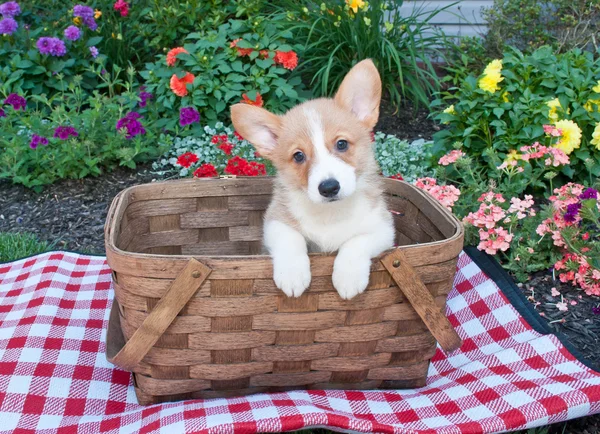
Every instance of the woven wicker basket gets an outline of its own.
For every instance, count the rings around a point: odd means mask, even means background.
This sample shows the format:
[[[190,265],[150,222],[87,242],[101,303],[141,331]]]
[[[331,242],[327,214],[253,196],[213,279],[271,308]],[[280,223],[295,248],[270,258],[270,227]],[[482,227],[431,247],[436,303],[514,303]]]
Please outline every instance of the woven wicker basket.
[[[459,221],[429,195],[402,181],[385,180],[388,207],[394,211],[398,247],[374,260],[368,290],[348,302],[340,298],[331,283],[334,255],[311,254],[312,286],[299,298],[288,298],[273,284],[271,258],[261,254],[263,214],[270,201],[272,178],[239,178],[233,179],[187,180],[147,184],[126,189],[116,197],[110,209],[105,230],[107,258],[113,273],[116,300],[113,305],[107,338],[107,359],[134,373],[135,392],[141,405],[192,398],[208,398],[304,388],[372,389],[377,388],[408,388],[424,386],[430,358],[436,350],[436,339],[446,351],[459,347],[461,341],[442,312],[454,278],[457,258],[463,246],[463,230]]]

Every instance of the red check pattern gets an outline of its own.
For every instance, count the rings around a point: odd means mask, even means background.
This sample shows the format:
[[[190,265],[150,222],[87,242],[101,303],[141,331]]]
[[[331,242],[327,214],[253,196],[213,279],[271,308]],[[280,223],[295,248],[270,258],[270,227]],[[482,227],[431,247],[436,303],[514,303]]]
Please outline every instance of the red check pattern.
[[[489,433],[544,425],[600,412],[600,374],[579,363],[554,336],[536,333],[516,311],[496,286],[465,253],[460,256],[454,290],[450,293],[447,314],[464,341],[463,348],[449,356],[438,349],[431,366],[427,386],[417,390],[383,391],[296,391],[287,393],[263,394],[234,399],[198,400],[144,407],[137,406],[129,374],[109,364],[104,355],[107,322],[113,296],[110,271],[103,258],[66,253],[50,253],[0,266],[0,432],[18,434],[38,431],[46,433],[103,432],[116,433],[277,432],[325,426],[338,431],[398,433]]]

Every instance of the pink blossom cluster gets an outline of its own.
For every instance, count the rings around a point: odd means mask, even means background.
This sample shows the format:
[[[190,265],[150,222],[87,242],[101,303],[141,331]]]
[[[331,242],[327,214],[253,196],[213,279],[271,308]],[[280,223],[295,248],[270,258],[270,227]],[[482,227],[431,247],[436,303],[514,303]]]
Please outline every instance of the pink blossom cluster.
[[[511,224],[515,221],[526,217],[535,215],[533,196],[527,195],[523,199],[517,198],[511,198],[508,209],[503,208],[503,204],[507,201],[500,193],[488,192],[481,195],[478,201],[482,203],[476,212],[472,212],[463,219],[464,222],[478,228],[480,241],[477,249],[482,250],[491,255],[495,255],[499,251],[505,251],[509,249],[514,236],[511,232],[499,223]]]
[[[454,163],[459,159],[464,156],[466,156],[464,152],[460,150],[453,150],[443,156],[439,159],[438,164],[445,166],[447,166]]]
[[[555,270],[560,271],[559,278],[563,283],[571,282],[574,286],[578,286],[585,290],[587,295],[593,295],[600,296],[600,271],[591,267],[584,256],[571,253],[566,253],[554,266]]]
[[[451,211],[453,206],[460,196],[460,190],[452,185],[438,185],[436,180],[434,178],[426,177],[424,178],[418,178],[415,182],[416,187],[417,187],[428,192],[444,206]]]
[[[527,161],[544,158],[545,156],[544,165],[556,167],[562,165],[570,164],[570,160],[567,154],[562,150],[557,148],[544,146],[537,142],[536,142],[530,146],[524,146],[519,149],[522,151],[521,160]]]
[[[554,211],[552,217],[544,220],[537,228],[536,231],[540,236],[551,234],[555,246],[562,247],[567,247],[560,231],[568,226],[577,226],[581,219],[579,215],[575,215],[572,221],[564,218],[569,205],[575,205],[579,203],[579,196],[583,193],[585,186],[574,183],[568,183],[554,190],[555,194],[549,197],[551,203]]]
[[[562,130],[553,125],[543,125],[543,129],[545,134],[552,137],[558,137],[562,136]]]

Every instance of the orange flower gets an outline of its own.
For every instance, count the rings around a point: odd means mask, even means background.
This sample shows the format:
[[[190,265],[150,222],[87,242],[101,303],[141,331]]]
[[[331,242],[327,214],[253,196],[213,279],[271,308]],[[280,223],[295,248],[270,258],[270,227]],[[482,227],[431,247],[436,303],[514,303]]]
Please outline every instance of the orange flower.
[[[293,51],[285,52],[280,51],[276,51],[274,59],[275,63],[282,65],[286,69],[292,70],[296,68],[298,63],[298,58],[297,54]]]
[[[258,92],[254,101],[250,99],[249,98],[245,92],[242,96],[242,100],[241,102],[259,107],[263,107],[263,99],[262,97]]]
[[[238,38],[230,43],[230,48],[236,48],[239,57],[240,56],[246,56],[250,55],[251,52],[252,54],[253,49],[249,48],[241,48],[237,47],[237,43],[242,39]]]
[[[167,65],[171,67],[175,65],[177,59],[177,55],[181,53],[183,53],[190,54],[182,47],[177,47],[172,49],[167,53],[166,60]]]
[[[193,83],[195,77],[192,73],[187,72],[183,78],[179,78],[174,73],[170,80],[170,87],[173,92],[177,95],[181,97],[186,96],[188,92],[186,85]]]

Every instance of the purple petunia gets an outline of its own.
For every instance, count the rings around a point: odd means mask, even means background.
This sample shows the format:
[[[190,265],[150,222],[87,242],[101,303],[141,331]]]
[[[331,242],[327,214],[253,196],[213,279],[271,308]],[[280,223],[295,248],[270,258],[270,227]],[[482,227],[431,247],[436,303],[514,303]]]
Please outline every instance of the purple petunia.
[[[26,106],[26,99],[23,97],[15,93],[10,93],[6,99],[5,98],[4,104],[10,105],[12,106],[14,110],[25,110]]]
[[[89,47],[90,54],[91,54],[93,58],[95,58],[97,57],[99,53],[98,49],[94,46],[90,46],[92,47]]]
[[[1,14],[5,17],[13,17],[18,16],[21,12],[20,7],[18,3],[14,1],[9,1],[0,5],[0,14]]]
[[[44,146],[48,145],[48,139],[42,136],[36,135],[38,134],[33,134],[31,141],[29,145],[31,149],[36,149],[39,145],[43,145]]]
[[[77,26],[71,25],[65,29],[64,34],[65,38],[71,41],[77,41],[81,36],[81,31]]]
[[[567,210],[564,216],[564,219],[566,222],[573,223],[576,219],[583,204],[579,203],[573,203],[575,204],[570,204],[567,206]]]
[[[579,197],[579,198],[584,200],[587,199],[597,199],[598,197],[598,191],[592,188],[587,188]]]
[[[592,313],[596,315],[600,315],[600,307],[592,307]]]
[[[70,136],[76,137],[78,136],[78,132],[73,127],[69,126],[60,126],[55,129],[55,131],[53,137],[58,138],[62,140],[68,140]]]
[[[0,21],[0,34],[5,35],[12,35],[18,28],[18,23],[11,17],[7,17],[1,20]]]
[[[119,119],[116,125],[117,131],[126,130],[126,138],[131,139],[137,135],[141,135],[147,133],[143,126],[138,119],[142,116],[136,112],[130,112],[123,118]]]
[[[66,54],[66,47],[63,41],[57,38],[53,37],[40,37],[37,42],[36,45],[40,53],[46,55],[50,55],[58,57],[62,56]]]
[[[180,119],[179,121],[181,126],[184,126],[199,122],[200,118],[199,112],[193,107],[185,107],[180,109]]]
[[[139,106],[142,107],[146,107],[148,100],[153,98],[153,95],[150,93],[145,91],[141,91],[139,94],[140,101]]]

